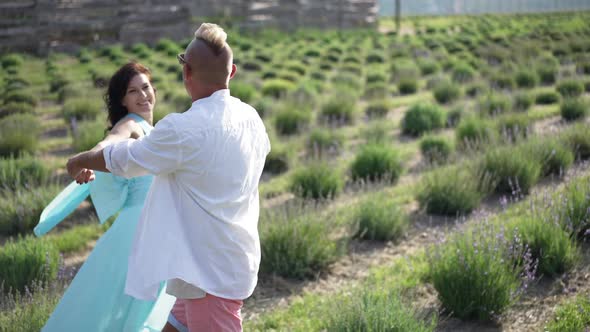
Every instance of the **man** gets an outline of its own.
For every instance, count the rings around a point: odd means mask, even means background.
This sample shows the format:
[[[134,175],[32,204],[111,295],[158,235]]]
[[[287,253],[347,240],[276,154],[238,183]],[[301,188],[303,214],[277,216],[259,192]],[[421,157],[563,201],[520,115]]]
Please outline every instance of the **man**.
[[[168,281],[167,292],[178,298],[164,331],[241,331],[241,315],[242,300],[250,296],[256,284],[260,258],[260,247],[257,226],[259,211],[258,185],[266,156],[270,150],[270,143],[263,123],[255,110],[238,99],[231,97],[228,89],[229,81],[236,73],[232,50],[226,42],[226,34],[218,25],[203,23],[195,33],[195,38],[178,58],[183,67],[184,85],[193,102],[191,108],[182,114],[170,114],[160,121],[149,135],[137,140],[127,140],[106,147],[102,150],[85,152],[72,157],[67,164],[68,172],[80,183],[91,181],[94,177],[92,170],[107,171],[127,178],[149,174],[156,175],[147,197],[135,237],[129,264],[125,293],[140,299],[155,299],[161,281]]]

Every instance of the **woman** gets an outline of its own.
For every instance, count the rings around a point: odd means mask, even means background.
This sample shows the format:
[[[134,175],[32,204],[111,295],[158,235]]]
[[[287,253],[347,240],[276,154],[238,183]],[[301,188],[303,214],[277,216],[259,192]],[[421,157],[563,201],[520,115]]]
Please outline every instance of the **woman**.
[[[164,325],[175,299],[165,293],[163,286],[156,302],[138,300],[125,294],[124,289],[127,271],[127,259],[130,251],[135,230],[145,198],[152,181],[153,176],[145,176],[129,179],[114,176],[109,173],[96,172],[94,181],[84,185],[71,184],[44,210],[39,225],[34,229],[37,236],[44,234],[74,210],[86,197],[90,194],[101,224],[119,211],[119,214],[112,225],[96,244],[94,249],[75,277],[44,327],[42,331],[110,331],[160,331]],[[151,72],[139,63],[128,63],[120,68],[112,77],[105,97],[110,125],[110,133],[93,149],[98,149],[114,142],[130,138],[136,139],[145,135],[152,129],[153,109],[156,100],[155,91],[151,83]]]

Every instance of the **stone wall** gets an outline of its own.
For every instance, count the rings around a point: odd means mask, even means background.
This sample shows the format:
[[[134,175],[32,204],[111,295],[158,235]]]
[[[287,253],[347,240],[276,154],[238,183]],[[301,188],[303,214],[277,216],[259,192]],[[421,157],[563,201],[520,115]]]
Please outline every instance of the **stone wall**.
[[[11,51],[21,51],[43,54],[53,51],[71,52],[82,46],[97,46],[115,43],[131,44],[137,42],[152,44],[164,37],[175,39],[181,39],[191,36],[199,22],[193,18],[218,16],[235,17],[238,26],[247,29],[259,28],[270,26],[285,30],[292,30],[299,27],[334,28],[345,28],[374,26],[377,18],[377,0],[120,0],[0,0],[0,53]]]

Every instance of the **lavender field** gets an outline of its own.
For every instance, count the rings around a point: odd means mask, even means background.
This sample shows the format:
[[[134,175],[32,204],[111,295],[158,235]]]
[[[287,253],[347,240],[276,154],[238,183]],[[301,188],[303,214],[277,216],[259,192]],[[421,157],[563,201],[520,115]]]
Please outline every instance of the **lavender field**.
[[[273,148],[267,159],[260,187],[262,209],[259,224],[262,255],[258,287],[243,307],[244,331],[581,331],[590,329],[590,165],[589,97],[590,85],[590,12],[405,18],[398,34],[393,21],[383,18],[377,30],[299,30],[289,33],[267,29],[252,33],[228,30],[238,72],[230,84],[231,94],[253,105],[264,120]],[[0,56],[0,331],[39,331],[79,267],[109,224],[99,225],[91,201],[87,201],[45,238],[35,238],[31,233],[44,207],[71,181],[65,173],[65,160],[76,152],[91,148],[105,136],[106,118],[102,96],[110,75],[122,64],[133,58],[151,68],[157,93],[154,121],[189,107],[176,57],[189,41],[163,39],[153,46],[142,43],[83,49],[76,54],[54,53],[44,57],[13,53]]]

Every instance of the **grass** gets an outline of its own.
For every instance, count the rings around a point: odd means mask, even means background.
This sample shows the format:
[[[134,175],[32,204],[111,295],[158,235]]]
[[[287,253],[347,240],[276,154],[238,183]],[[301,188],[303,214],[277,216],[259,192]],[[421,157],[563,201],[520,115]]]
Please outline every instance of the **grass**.
[[[458,318],[467,319],[489,320],[495,315],[499,314],[515,301],[517,292],[521,284],[520,276],[523,268],[521,264],[513,264],[514,260],[519,261],[524,253],[524,248],[502,229],[497,229],[491,224],[481,223],[472,230],[455,234],[445,242],[433,246],[429,253],[429,279],[437,291],[439,298],[447,312]]]
[[[385,196],[381,195],[373,197],[361,203],[355,215],[353,224],[355,229],[354,236],[361,239],[385,241],[394,240],[400,237],[405,229],[408,225],[408,217],[401,211],[400,207]]]
[[[446,121],[444,112],[439,106],[432,104],[416,104],[410,107],[406,113],[402,121],[402,129],[404,133],[414,136],[418,136],[427,132],[443,127]]]
[[[402,164],[398,152],[387,145],[379,144],[370,144],[362,147],[351,164],[351,176],[354,181],[360,181],[360,180],[372,182],[379,181],[388,181],[391,183],[395,182],[400,177],[402,170]]]
[[[0,331],[23,332],[40,331],[53,311],[65,289],[65,285],[61,282],[35,282],[29,291],[24,294],[16,294],[5,297],[0,297]]]
[[[295,194],[300,197],[308,199],[330,199],[338,195],[343,186],[343,179],[341,175],[326,164],[324,163],[315,163],[307,167],[296,170],[292,176],[290,190]]]
[[[586,294],[581,294],[572,299],[569,299],[557,307],[554,317],[545,328],[548,332],[573,332],[582,331],[590,325],[590,297]]]
[[[451,216],[465,215],[477,208],[488,192],[482,189],[479,181],[479,177],[475,174],[473,169],[468,167],[462,171],[454,167],[434,170],[432,173],[428,174],[423,178],[421,186],[416,196],[421,208],[425,210],[428,214]]]
[[[579,260],[579,251],[575,244],[567,233],[563,230],[558,221],[554,220],[553,218],[540,216],[528,216],[513,221],[519,235],[522,239],[522,241],[531,251],[533,258],[538,260],[538,265],[537,272],[544,275],[551,277],[561,274],[570,270]]]
[[[24,292],[26,287],[31,286],[34,281],[49,281],[54,280],[57,276],[59,255],[57,250],[50,242],[30,237],[25,238],[20,238],[16,241],[9,241],[0,248],[0,278],[3,282],[4,291],[9,292],[13,291]]]
[[[301,279],[313,277],[318,273],[322,271],[342,253],[343,245],[332,234],[333,227],[330,223],[316,215],[304,213],[305,207],[296,206],[291,208],[269,213],[261,217],[260,224],[261,254],[262,256],[260,268],[261,273],[277,275],[288,278]]]

